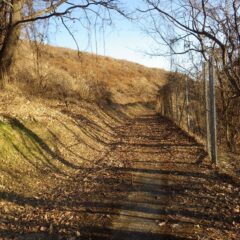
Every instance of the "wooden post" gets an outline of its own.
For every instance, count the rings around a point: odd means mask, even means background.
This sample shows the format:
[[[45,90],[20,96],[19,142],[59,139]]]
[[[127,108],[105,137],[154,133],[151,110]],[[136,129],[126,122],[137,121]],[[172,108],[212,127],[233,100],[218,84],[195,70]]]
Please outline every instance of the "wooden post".
[[[209,65],[209,125],[210,135],[211,155],[211,159],[214,164],[217,164],[217,137],[216,110],[216,105],[215,86],[215,82],[214,71],[213,62],[212,58],[210,58]]]

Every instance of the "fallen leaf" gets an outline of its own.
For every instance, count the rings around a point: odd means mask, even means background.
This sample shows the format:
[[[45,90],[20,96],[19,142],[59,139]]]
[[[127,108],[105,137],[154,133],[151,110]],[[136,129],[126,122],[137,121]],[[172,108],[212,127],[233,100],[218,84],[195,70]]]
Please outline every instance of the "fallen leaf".
[[[166,224],[166,222],[162,222],[158,224],[160,227],[167,225]]]

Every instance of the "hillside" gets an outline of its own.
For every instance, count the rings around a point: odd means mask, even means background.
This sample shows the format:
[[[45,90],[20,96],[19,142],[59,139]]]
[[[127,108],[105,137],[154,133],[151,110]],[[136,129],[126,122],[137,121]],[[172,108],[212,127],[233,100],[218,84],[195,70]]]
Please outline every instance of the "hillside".
[[[239,185],[232,178],[213,169],[202,145],[197,142],[168,119],[156,115],[156,96],[162,86],[167,86],[168,73],[158,69],[150,69],[133,63],[82,53],[79,57],[75,51],[47,46],[36,46],[40,51],[35,52],[25,43],[21,43],[14,67],[14,74],[8,80],[0,96],[0,239],[38,240],[55,239],[75,240],[80,239],[91,240],[150,239],[190,239],[239,239]],[[165,91],[166,95],[172,91]],[[180,95],[179,91],[173,95]]]
[[[141,65],[126,61],[80,52],[63,48],[59,48],[46,45],[37,46],[33,43],[29,44],[22,42],[19,48],[17,63],[15,67],[16,77],[21,84],[21,88],[26,90],[34,95],[41,92],[41,94],[50,98],[61,98],[71,97],[88,100],[110,100],[116,103],[123,104],[137,102],[147,102],[155,100],[157,91],[166,81],[167,72],[160,69],[153,69],[145,67]]]
[[[13,75],[6,84],[5,90],[0,93],[0,142],[1,146],[0,153],[0,183],[1,187],[0,198],[6,204],[10,204],[15,196],[22,196],[35,197],[53,189],[59,184],[64,184],[72,175],[76,174],[81,166],[87,165],[91,166],[105,155],[119,139],[115,131],[116,128],[139,114],[154,112],[155,103],[154,102],[157,90],[166,80],[167,72],[157,69],[151,69],[134,63],[83,53],[79,57],[76,51],[48,46],[38,45],[22,42],[19,48]]]

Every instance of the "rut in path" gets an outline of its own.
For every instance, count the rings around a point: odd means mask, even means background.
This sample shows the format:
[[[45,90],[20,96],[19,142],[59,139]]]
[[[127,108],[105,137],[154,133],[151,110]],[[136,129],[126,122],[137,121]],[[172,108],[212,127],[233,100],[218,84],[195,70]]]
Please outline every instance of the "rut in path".
[[[239,188],[227,179],[222,178],[211,169],[202,146],[195,141],[167,119],[157,116],[144,116],[131,121],[116,130],[121,137],[118,143],[112,145],[112,151],[94,166],[90,167],[88,178],[83,173],[83,168],[73,181],[69,181],[69,187],[57,189],[53,196],[46,196],[46,200],[30,201],[25,205],[16,198],[15,202],[21,205],[21,216],[17,216],[19,221],[5,220],[5,226],[0,231],[8,240],[10,235],[15,239],[52,239],[131,240],[147,240],[214,239],[240,239],[239,228],[240,219],[238,214],[234,214],[235,203],[239,196]],[[92,186],[87,192],[82,187],[87,178]],[[41,229],[37,233],[35,229]]]

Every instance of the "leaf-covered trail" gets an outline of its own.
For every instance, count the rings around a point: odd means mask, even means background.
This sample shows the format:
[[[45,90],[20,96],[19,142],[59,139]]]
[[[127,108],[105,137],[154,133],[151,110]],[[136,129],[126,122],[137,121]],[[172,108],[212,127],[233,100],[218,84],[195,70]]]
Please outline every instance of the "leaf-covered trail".
[[[155,116],[147,116],[134,120],[131,124],[118,129],[119,132],[122,136],[122,140],[108,157],[111,162],[124,162],[126,167],[119,167],[114,169],[118,172],[126,174],[122,184],[118,189],[122,197],[113,202],[107,198],[102,204],[112,204],[112,207],[119,210],[118,214],[112,218],[111,225],[109,228],[113,231],[107,231],[102,235],[101,227],[96,232],[92,231],[91,234],[96,236],[96,239],[159,239],[238,239],[239,216],[234,212],[238,205],[237,188],[221,179],[221,176],[217,176],[211,168],[209,163],[206,158],[206,154],[201,146],[166,119]]]
[[[79,170],[76,176],[68,181],[67,185],[56,188],[55,192],[45,196],[39,200],[29,199],[22,202],[16,196],[15,215],[11,218],[10,210],[0,229],[0,235],[5,239],[89,239],[93,240],[110,239],[116,240],[173,239],[240,239],[239,194],[239,186],[227,178],[216,173],[211,167],[202,146],[197,143],[166,119],[158,116],[144,116],[133,120],[124,126],[116,128],[120,141],[112,145],[110,152],[100,160],[90,164]]]

